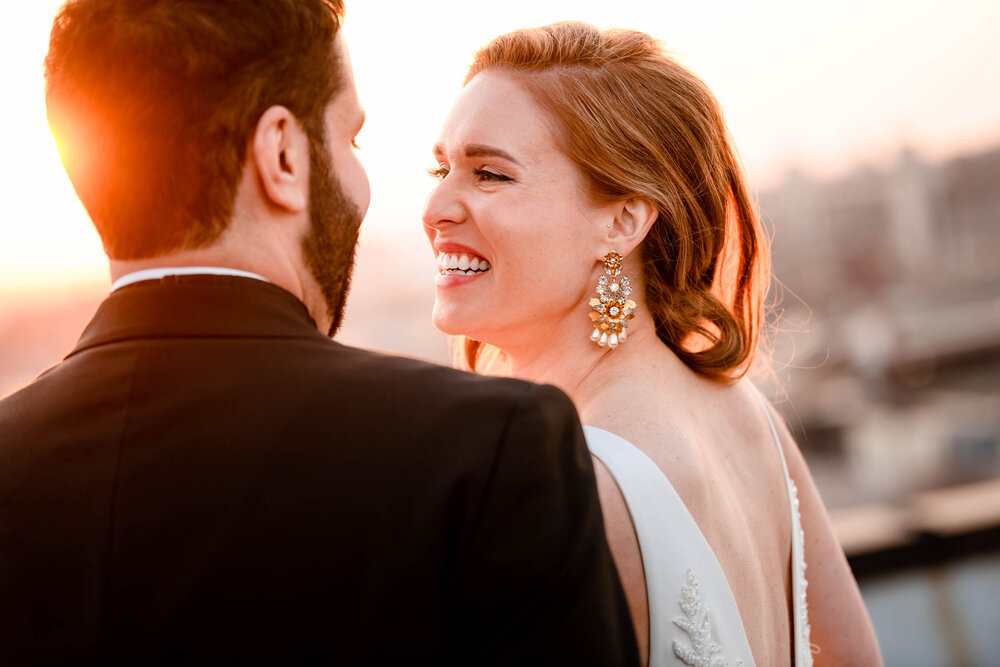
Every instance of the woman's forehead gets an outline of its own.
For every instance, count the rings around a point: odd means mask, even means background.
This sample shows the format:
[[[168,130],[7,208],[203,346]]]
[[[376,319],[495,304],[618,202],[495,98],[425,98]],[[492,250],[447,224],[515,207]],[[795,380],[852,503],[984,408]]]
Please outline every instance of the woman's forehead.
[[[463,89],[447,116],[438,145],[446,152],[462,151],[467,144],[495,146],[512,154],[555,150],[548,116],[535,102],[526,88],[511,74],[486,70],[473,78]]]

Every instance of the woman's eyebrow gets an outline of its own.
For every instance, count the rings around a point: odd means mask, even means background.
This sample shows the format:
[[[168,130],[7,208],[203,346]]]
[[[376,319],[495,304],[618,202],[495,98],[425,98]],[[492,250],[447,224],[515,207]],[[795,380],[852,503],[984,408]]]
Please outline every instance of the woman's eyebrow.
[[[523,166],[520,162],[509,153],[501,149],[486,145],[480,144],[470,144],[465,146],[465,157],[482,157],[486,156],[499,157],[515,164],[519,166]]]
[[[509,153],[501,149],[483,144],[469,144],[465,146],[464,153],[466,157],[499,157],[515,164],[519,166],[523,166],[521,162],[515,158]],[[443,158],[446,152],[442,143],[436,143],[431,150],[437,159]]]

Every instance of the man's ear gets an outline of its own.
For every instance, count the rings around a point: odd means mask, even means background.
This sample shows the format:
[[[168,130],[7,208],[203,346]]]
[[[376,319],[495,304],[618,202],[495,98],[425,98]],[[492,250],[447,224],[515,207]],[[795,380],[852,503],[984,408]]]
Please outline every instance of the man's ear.
[[[264,195],[272,205],[293,212],[301,212],[307,208],[309,193],[309,141],[307,135],[294,115],[286,107],[272,106],[265,111],[258,121],[252,140],[251,149],[257,173]]]
[[[627,257],[642,241],[658,218],[659,212],[651,200],[643,197],[634,196],[620,202],[614,211],[614,217],[606,231],[606,238],[609,249],[613,249]]]

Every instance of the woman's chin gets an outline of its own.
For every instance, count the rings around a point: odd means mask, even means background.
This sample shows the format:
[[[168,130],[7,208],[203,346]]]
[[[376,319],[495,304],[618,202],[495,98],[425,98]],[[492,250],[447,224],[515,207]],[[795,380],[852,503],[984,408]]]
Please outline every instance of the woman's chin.
[[[475,338],[473,326],[469,318],[464,316],[460,313],[455,312],[454,308],[443,305],[440,301],[436,301],[432,317],[432,321],[435,327],[444,334],[452,336],[466,336],[471,338]]]

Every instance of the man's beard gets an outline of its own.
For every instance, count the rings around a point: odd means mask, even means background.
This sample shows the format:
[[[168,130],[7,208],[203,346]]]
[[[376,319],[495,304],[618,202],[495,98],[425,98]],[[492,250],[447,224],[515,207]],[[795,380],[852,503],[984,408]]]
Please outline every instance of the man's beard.
[[[356,246],[363,217],[358,207],[349,200],[332,171],[329,154],[323,142],[310,142],[310,228],[302,244],[305,261],[322,293],[331,322],[328,335],[333,336],[341,324],[353,267]]]

